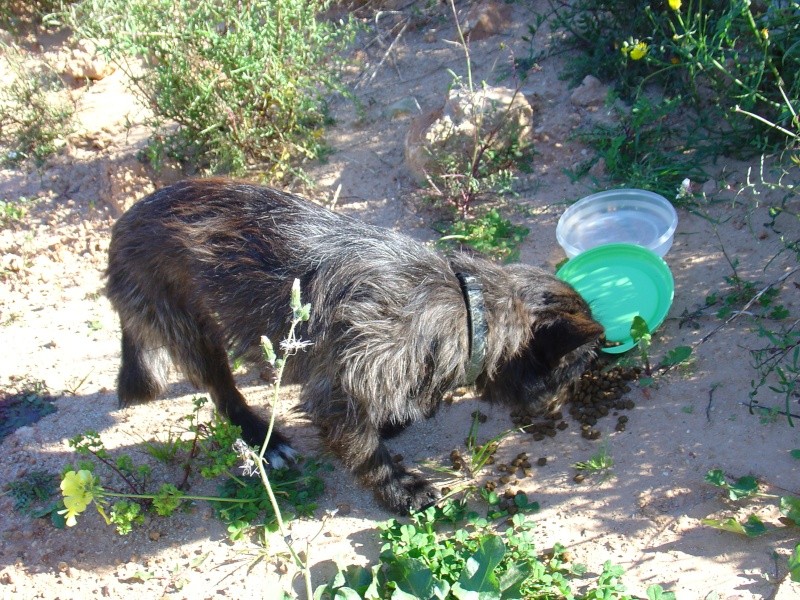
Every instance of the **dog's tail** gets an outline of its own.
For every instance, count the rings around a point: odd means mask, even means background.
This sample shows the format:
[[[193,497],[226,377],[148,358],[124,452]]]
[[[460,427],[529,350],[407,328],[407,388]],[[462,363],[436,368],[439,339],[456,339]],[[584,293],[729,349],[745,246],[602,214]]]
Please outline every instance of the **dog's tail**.
[[[118,380],[118,394],[120,406],[127,406],[152,400],[160,396],[165,391],[170,362],[168,354],[164,348],[149,349],[144,347],[123,325],[122,332],[122,357]]]

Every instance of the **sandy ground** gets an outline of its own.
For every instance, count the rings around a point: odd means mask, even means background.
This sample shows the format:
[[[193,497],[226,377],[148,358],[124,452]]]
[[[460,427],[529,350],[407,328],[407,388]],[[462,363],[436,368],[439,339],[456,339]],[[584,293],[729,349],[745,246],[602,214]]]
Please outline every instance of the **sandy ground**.
[[[683,598],[798,598],[800,587],[786,579],[787,557],[798,540],[797,529],[784,529],[750,540],[703,526],[701,518],[745,517],[753,511],[771,525],[779,525],[776,505],[768,500],[732,503],[703,480],[708,469],[719,468],[734,477],[755,475],[769,494],[800,494],[800,464],[788,451],[800,447],[799,433],[782,418],[760,419],[745,407],[754,375],[749,350],[761,346],[753,320],[745,315],[718,331],[696,349],[693,365],[672,372],[651,389],[634,388],[627,397],[635,402],[625,432],[614,431],[615,419],[600,419],[601,442],[582,439],[576,422],[555,437],[536,442],[527,434],[507,437],[497,454],[501,460],[523,451],[549,461],[518,486],[539,503],[537,539],[542,550],[560,541],[595,573],[607,559],[624,567],[630,592],[643,596],[648,585],[658,583]],[[164,439],[190,409],[194,391],[176,374],[167,399],[119,411],[114,388],[119,355],[118,322],[100,291],[111,224],[123,209],[176,174],[153,175],[134,158],[145,139],[139,110],[127,94],[119,72],[87,88],[74,89],[81,126],[63,153],[38,170],[0,170],[0,199],[36,198],[24,220],[4,224],[0,237],[3,266],[0,294],[0,392],[8,394],[41,381],[56,399],[57,412],[4,438],[0,455],[0,486],[41,468],[56,472],[75,459],[65,440],[90,428],[99,431],[109,449],[124,450],[144,461],[143,439]],[[7,495],[0,500],[0,597],[5,598],[275,598],[279,586],[291,589],[291,577],[281,575],[285,560],[274,555],[250,568],[259,551],[251,541],[232,543],[206,504],[166,520],[153,516],[129,536],[119,537],[91,510],[66,531],[16,513]],[[420,210],[413,180],[403,160],[403,140],[415,115],[392,110],[412,98],[424,112],[441,104],[450,79],[447,69],[462,70],[464,61],[449,19],[414,20],[387,55],[392,39],[389,18],[378,23],[382,43],[367,44],[377,33],[364,38],[350,77],[365,111],[357,113],[345,100],[333,104],[336,122],[327,137],[335,151],[326,164],[309,166],[315,200],[328,202],[339,191],[336,209],[427,241],[435,238],[429,213]],[[655,357],[677,344],[693,345],[721,323],[709,310],[686,325],[680,317],[703,306],[709,293],[726,291],[731,259],[738,259],[740,277],[765,283],[777,280],[797,264],[784,254],[778,234],[764,226],[763,197],[742,190],[749,165],[721,160],[700,185],[709,193],[692,211],[682,210],[674,245],[666,258],[676,281],[675,302],[653,345]],[[510,216],[530,229],[520,260],[552,268],[565,257],[555,240],[555,224],[566,205],[591,191],[589,181],[572,183],[563,171],[588,155],[569,135],[576,127],[606,116],[600,103],[572,102],[572,91],[558,77],[560,64],[553,58],[531,71],[523,89],[534,108],[535,172],[520,178]],[[367,564],[379,554],[375,524],[390,517],[335,461],[316,518],[292,523],[296,538],[316,535],[311,552],[313,579],[321,584],[335,571],[334,562]],[[468,396],[430,420],[412,427],[390,443],[411,465],[431,459],[445,463],[452,449],[461,447],[478,400]],[[522,3],[514,3],[513,21],[503,32],[472,43],[476,79],[494,83],[512,48],[523,54],[520,38],[533,16]],[[603,443],[615,461],[610,477],[592,477],[575,484],[573,463],[589,459]],[[280,417],[283,424],[306,454],[317,451],[315,429],[298,417]],[[265,404],[268,390],[254,373],[241,372],[242,391],[256,404]],[[800,312],[796,274],[784,283],[779,301],[795,316]],[[512,426],[507,413],[483,407],[490,417],[480,432],[487,437]],[[297,390],[287,389],[280,403],[287,410]],[[344,506],[347,513],[322,520],[325,512]],[[550,45],[547,29],[541,29],[536,43]],[[760,399],[765,406],[777,403],[768,390]],[[193,491],[214,491],[200,482]]]

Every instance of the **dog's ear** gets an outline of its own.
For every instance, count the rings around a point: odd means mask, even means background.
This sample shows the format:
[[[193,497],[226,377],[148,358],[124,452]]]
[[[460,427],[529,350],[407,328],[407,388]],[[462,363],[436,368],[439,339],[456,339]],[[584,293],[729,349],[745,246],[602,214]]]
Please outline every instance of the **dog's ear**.
[[[586,315],[578,314],[563,313],[556,315],[552,318],[534,325],[531,347],[538,359],[550,369],[555,368],[563,357],[572,351],[599,338],[604,332],[603,327]]]

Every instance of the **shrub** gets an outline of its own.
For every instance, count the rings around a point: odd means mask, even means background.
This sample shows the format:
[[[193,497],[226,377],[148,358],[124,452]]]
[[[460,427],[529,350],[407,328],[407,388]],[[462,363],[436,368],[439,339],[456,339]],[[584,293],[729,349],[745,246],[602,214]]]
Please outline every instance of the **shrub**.
[[[328,23],[317,18],[320,11],[327,6],[328,1],[270,0],[243,2],[236,0],[81,0],[65,12],[66,20],[77,36],[95,40],[131,79],[133,94],[153,112],[153,135],[148,155],[156,164],[167,155],[206,171],[239,174],[247,170],[263,171],[267,179],[276,180],[286,176],[298,161],[318,156],[323,148],[321,128],[326,119],[325,93],[337,88],[337,52],[345,46],[354,30],[352,25]]]
[[[23,50],[11,45],[5,45],[0,42],[0,49],[11,76],[0,83],[0,144],[4,149],[3,162],[16,163],[32,157],[39,164],[64,145],[66,136],[71,132],[71,118],[74,112],[74,106],[63,93],[64,85],[59,75],[46,63],[33,57]]]
[[[800,127],[797,116],[800,104],[800,2],[765,2],[704,0],[653,0],[645,3],[629,1],[583,0],[576,2],[552,0],[556,25],[567,32],[566,45],[581,52],[571,64],[568,76],[577,82],[589,73],[612,81],[617,94],[634,106],[633,112],[620,118],[620,128],[652,131],[669,118],[658,107],[663,104],[672,119],[658,143],[651,144],[654,151],[666,149],[676,157],[690,153],[695,164],[704,158],[722,154],[749,155],[797,144]],[[627,163],[631,171],[610,169],[613,178],[622,179],[647,171],[648,167],[636,161]],[[621,150],[640,142],[639,134],[629,136]],[[649,120],[642,121],[642,112],[636,108],[648,104]],[[653,154],[637,152],[644,160]],[[666,187],[674,188],[678,181],[670,181]]]

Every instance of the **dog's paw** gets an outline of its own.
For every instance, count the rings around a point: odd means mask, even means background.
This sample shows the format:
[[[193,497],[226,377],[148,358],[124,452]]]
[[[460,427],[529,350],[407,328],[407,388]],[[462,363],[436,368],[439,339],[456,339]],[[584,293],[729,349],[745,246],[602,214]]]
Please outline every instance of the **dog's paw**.
[[[265,460],[270,467],[274,469],[279,469],[293,465],[298,462],[299,454],[289,444],[282,442],[268,448],[264,455]]]
[[[408,514],[415,511],[422,510],[436,503],[440,497],[439,492],[424,478],[409,472],[404,472],[398,474],[376,491],[379,498],[391,511],[401,514]]]

